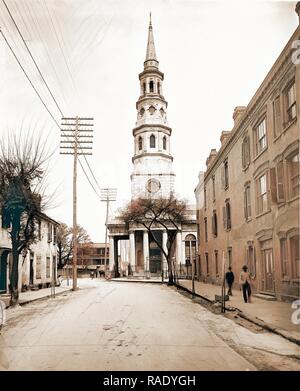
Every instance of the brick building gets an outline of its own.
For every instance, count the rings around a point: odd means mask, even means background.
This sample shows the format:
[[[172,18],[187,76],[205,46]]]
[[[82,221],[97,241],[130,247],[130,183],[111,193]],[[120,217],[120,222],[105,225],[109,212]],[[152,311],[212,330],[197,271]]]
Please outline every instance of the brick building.
[[[77,256],[77,263],[78,271],[83,273],[93,271],[101,273],[99,274],[104,274],[109,267],[109,248],[107,245],[106,253],[105,257],[105,243],[86,243],[78,245]]]
[[[263,292],[283,300],[292,300],[299,296],[300,271],[299,236],[299,170],[300,64],[296,65],[295,41],[300,40],[300,28],[299,25],[253,97],[246,107],[236,107],[233,114],[234,125],[232,130],[222,132],[220,150],[212,149],[206,162],[207,170],[199,173],[199,182],[195,192],[197,204],[197,217],[199,233],[197,272],[199,279],[218,284],[221,284],[223,260],[226,266],[231,265],[236,276],[236,285],[242,265],[247,264],[253,277],[253,287],[256,292]],[[300,3],[297,3],[296,10],[300,19]]]

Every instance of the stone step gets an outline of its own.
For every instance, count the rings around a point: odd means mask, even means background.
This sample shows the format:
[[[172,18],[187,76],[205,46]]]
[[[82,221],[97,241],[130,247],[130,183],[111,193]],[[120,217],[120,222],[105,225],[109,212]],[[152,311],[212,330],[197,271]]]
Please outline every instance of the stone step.
[[[276,301],[276,297],[275,296],[270,294],[256,293],[257,294],[253,294],[252,296],[257,298],[269,301]]]

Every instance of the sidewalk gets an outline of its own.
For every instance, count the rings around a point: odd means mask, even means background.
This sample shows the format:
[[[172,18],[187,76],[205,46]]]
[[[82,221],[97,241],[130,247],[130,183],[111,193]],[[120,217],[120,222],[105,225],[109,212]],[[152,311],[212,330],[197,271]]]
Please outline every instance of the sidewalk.
[[[130,282],[149,283],[162,283],[162,278],[160,277],[152,277],[147,279],[142,277],[141,278],[135,277],[124,277],[120,278],[120,277],[118,278],[113,278],[109,279],[112,281],[121,282]],[[163,281],[166,283],[167,282],[167,278]]]
[[[20,292],[19,297],[19,304],[22,305],[38,300],[51,297],[51,288],[42,288],[42,289],[23,292]],[[55,287],[55,295],[59,295],[72,289],[72,285],[68,286],[67,286],[65,281],[64,281],[62,286],[58,287]],[[4,302],[7,308],[9,305],[10,299],[10,295],[6,294],[2,295],[0,295],[0,300]]]
[[[292,324],[291,317],[295,310],[291,306],[292,303],[281,302],[277,301],[268,301],[260,298],[252,297],[252,303],[244,303],[241,290],[233,290],[233,295],[226,303],[226,307],[233,307],[241,311],[240,315],[251,321],[269,329],[274,332],[283,336],[300,344],[300,325]],[[215,301],[215,294],[221,295],[221,286],[195,281],[195,288],[196,294],[205,298],[211,301]],[[178,284],[191,291],[192,285],[192,280],[179,280]]]

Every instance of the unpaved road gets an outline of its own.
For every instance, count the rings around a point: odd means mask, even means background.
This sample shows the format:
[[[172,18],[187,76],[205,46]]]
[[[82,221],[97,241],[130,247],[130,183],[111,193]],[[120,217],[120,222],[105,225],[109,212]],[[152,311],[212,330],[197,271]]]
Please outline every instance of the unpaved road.
[[[300,348],[278,336],[265,332],[247,329],[220,315],[216,315],[192,301],[172,288],[158,284],[149,284],[82,280],[80,289],[75,292],[69,292],[54,299],[49,299],[7,310],[7,321],[1,332],[0,341],[0,370],[184,370],[254,370],[258,369],[291,370],[300,370]]]

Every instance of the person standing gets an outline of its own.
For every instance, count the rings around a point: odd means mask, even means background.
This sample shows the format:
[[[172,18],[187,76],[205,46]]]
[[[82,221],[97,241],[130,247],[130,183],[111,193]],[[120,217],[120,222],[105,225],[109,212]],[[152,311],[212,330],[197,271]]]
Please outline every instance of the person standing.
[[[242,286],[243,296],[245,303],[251,303],[251,284],[250,286],[251,279],[250,272],[249,274],[248,268],[245,264],[242,268],[242,270],[240,276],[240,285]]]
[[[227,271],[225,277],[228,287],[228,292],[227,294],[232,296],[232,287],[234,280],[234,272],[233,274],[231,266],[229,266]]]

